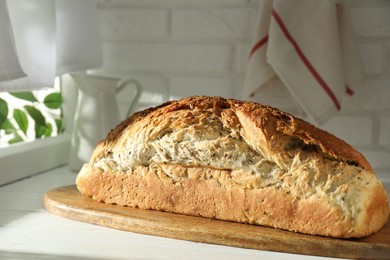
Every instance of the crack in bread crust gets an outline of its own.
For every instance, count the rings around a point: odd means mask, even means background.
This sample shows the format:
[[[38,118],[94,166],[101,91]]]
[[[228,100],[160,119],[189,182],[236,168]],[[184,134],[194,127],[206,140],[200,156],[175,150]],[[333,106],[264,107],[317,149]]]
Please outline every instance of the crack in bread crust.
[[[117,126],[96,148],[89,163],[84,166],[77,178],[78,187],[82,193],[104,202],[180,213],[271,226],[305,233],[338,237],[355,237],[364,236],[376,231],[387,221],[389,210],[386,192],[364,156],[340,139],[301,120],[273,108],[254,103],[214,97],[191,97],[137,113]],[[126,184],[130,179],[135,182]],[[146,179],[151,181],[142,184]],[[210,213],[205,207],[210,207]]]

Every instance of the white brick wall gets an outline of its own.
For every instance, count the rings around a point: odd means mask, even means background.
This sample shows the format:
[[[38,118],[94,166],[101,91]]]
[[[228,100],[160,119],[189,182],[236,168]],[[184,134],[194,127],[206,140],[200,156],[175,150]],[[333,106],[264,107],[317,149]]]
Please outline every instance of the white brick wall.
[[[169,92],[172,99],[177,99],[182,98],[188,96],[188,92],[192,95],[206,95],[214,96],[221,95],[227,97],[231,97],[231,82],[230,78],[221,78],[211,77],[207,78],[203,77],[175,77],[170,80]]]
[[[380,125],[379,140],[379,144],[385,146],[390,146],[390,116],[384,116],[380,118]]]
[[[373,43],[364,43],[360,45],[361,55],[364,67],[365,72],[369,74],[379,74],[383,73],[385,58],[384,51],[384,47],[382,43],[375,42]]]
[[[203,73],[207,74],[212,73],[225,73],[229,72],[232,56],[231,46],[220,44],[203,43],[199,44],[187,43],[136,43],[128,42],[124,43],[104,43],[104,68],[109,69],[116,69],[132,71],[152,72],[163,73]]]
[[[172,10],[172,37],[184,37],[193,39],[197,38],[214,39],[224,38],[225,39],[248,39],[253,31],[254,19],[257,11],[253,9],[235,8],[202,8],[194,9],[196,8],[176,9]]]
[[[124,41],[135,38],[158,37],[162,37],[166,35],[168,30],[168,25],[167,20],[168,14],[168,10],[152,9],[136,9],[126,8],[122,9],[118,8],[101,9],[100,16],[101,34],[106,39],[111,39],[117,41]]]
[[[373,134],[374,123],[372,118],[368,116],[345,116],[341,115],[333,118],[329,121],[320,127],[326,130],[331,132],[337,136],[342,137],[347,142],[356,146],[370,146],[373,142]]]
[[[195,94],[234,96],[233,86],[242,84],[250,44],[251,36],[258,9],[259,0],[99,0],[101,31],[104,43],[104,65],[100,72],[118,76],[135,77],[143,84],[144,90],[138,109],[158,104],[169,99],[179,98]],[[375,169],[385,178],[389,178],[390,172],[390,0],[350,0],[351,14],[359,42],[367,82],[363,93],[357,93],[354,102],[346,105],[340,113],[322,127],[350,143],[363,153],[370,161]],[[282,108],[291,109],[287,96],[283,96],[283,92],[277,91],[268,101]],[[120,95],[121,110],[123,114],[126,109],[126,97],[131,94],[127,90]]]
[[[390,7],[388,1],[373,1],[367,0],[365,1],[361,1],[351,2],[352,7],[351,10],[351,15],[353,22],[355,26],[356,33],[360,36],[365,37],[390,37],[390,25],[389,21]]]

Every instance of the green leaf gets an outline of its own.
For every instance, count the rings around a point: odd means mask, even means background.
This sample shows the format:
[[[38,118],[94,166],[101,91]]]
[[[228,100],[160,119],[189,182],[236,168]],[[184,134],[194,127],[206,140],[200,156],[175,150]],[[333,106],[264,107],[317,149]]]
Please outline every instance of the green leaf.
[[[55,121],[57,129],[57,134],[61,133],[62,131],[62,123],[63,123],[61,118],[56,118]]]
[[[35,136],[36,138],[40,138],[45,135],[46,129],[46,125],[43,125],[35,124]]]
[[[8,110],[8,105],[6,101],[0,98],[0,128],[6,120],[8,116],[9,108]]]
[[[32,106],[26,105],[24,107],[30,116],[32,117],[35,122],[35,128],[34,126],[35,132],[35,137],[38,138],[42,137],[45,133],[46,129],[46,121],[43,115],[39,110]]]
[[[62,97],[60,93],[52,93],[48,95],[44,98],[44,101],[43,101],[46,106],[51,109],[57,109],[61,107],[62,101]]]
[[[28,113],[33,119],[35,121],[36,125],[40,125],[41,126],[46,127],[46,121],[43,115],[39,110],[34,107],[29,105],[25,105],[24,107]]]
[[[47,122],[46,127],[44,135],[46,137],[50,137],[52,133],[52,131],[53,129],[51,124],[49,122],[48,124]]]
[[[38,102],[38,101],[35,97],[31,91],[29,92],[17,92],[9,93],[12,95],[17,98],[32,102]]]
[[[13,114],[14,118],[18,125],[21,131],[25,134],[27,133],[28,126],[29,124],[28,119],[24,111],[23,111],[19,109],[14,109]]]
[[[6,134],[14,133],[16,130],[16,129],[13,125],[9,120],[10,119],[6,119],[0,127],[0,129],[6,130],[5,131]]]
[[[15,134],[14,138],[8,141],[9,144],[13,144],[15,143],[22,142],[23,140],[23,139],[19,134],[15,132]]]

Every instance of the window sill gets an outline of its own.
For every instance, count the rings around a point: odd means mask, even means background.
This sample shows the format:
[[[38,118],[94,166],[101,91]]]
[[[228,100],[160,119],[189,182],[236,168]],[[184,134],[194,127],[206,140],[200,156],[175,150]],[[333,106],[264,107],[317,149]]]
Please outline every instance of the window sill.
[[[32,142],[16,144],[9,147],[0,149],[0,185],[12,182],[58,166],[66,164],[68,160],[70,137],[68,134],[62,134],[55,137],[37,140]]]

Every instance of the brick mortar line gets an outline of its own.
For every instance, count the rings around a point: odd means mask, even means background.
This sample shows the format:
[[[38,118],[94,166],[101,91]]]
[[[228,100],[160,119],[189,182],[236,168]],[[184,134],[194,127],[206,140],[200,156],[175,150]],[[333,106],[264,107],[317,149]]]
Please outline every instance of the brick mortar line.
[[[356,0],[354,1],[349,1],[348,4],[349,7],[366,7],[370,6],[375,7],[390,6],[390,2],[387,0],[368,0],[370,1],[364,0]]]
[[[390,36],[356,36],[356,37],[358,44],[376,43],[379,43],[386,44],[386,40],[387,41],[390,41]]]
[[[167,37],[172,38],[173,31],[172,30],[172,26],[173,28],[172,23],[173,23],[172,20],[173,18],[172,17],[173,13],[172,15],[172,10],[168,10],[167,12],[166,23],[166,33]]]
[[[388,43],[382,41],[383,51],[383,64],[382,62],[383,69],[383,73],[389,75],[389,79],[390,77],[390,69],[389,65],[390,59],[390,42],[386,42]]]
[[[167,77],[176,77],[197,78],[230,78],[237,79],[238,77],[233,71],[215,72],[194,71],[190,72],[183,71],[167,70],[138,70],[126,69],[122,69],[103,67],[102,71],[112,72],[110,73],[117,72],[122,74],[125,73],[139,76],[162,77],[160,78]]]
[[[241,43],[246,43],[250,44],[250,38],[242,37],[221,37],[217,38],[217,37],[213,38],[207,37],[189,37],[169,36],[167,33],[167,36],[145,36],[131,37],[117,38],[119,37],[102,36],[102,40],[103,44],[106,43],[115,43],[130,44],[134,43],[145,44],[153,44],[166,43],[175,44],[173,43],[182,44],[190,44],[194,45],[201,44],[223,44],[225,45]]]
[[[384,116],[389,115],[390,111],[389,109],[361,109],[357,108],[356,110],[351,109],[349,110],[343,110],[335,115],[335,116],[350,117],[373,117],[377,115],[381,117],[382,116]]]
[[[377,74],[367,74],[367,72],[364,76],[366,81],[371,80],[369,81],[378,80],[390,80],[390,72],[384,71],[383,73]]]
[[[381,119],[379,115],[375,115],[373,116],[372,117],[373,122],[372,133],[372,138],[371,143],[374,145],[380,145],[379,138],[380,140],[381,127],[380,129]]]
[[[112,3],[98,3],[97,5],[98,9],[122,9],[126,8],[131,9],[208,9],[212,8],[215,9],[219,8],[234,9],[238,9],[243,8],[248,9],[255,8],[259,7],[260,2],[250,2],[242,1],[242,3],[225,3],[219,2],[221,3],[199,2],[195,1],[192,3],[181,3],[177,2],[173,3],[168,3],[164,4],[162,0],[161,3],[147,3],[140,1],[139,3],[128,1],[130,2]]]
[[[381,145],[371,144],[369,145],[355,145],[354,148],[359,151],[373,152],[380,152],[389,153],[390,151],[390,146],[388,145]]]

